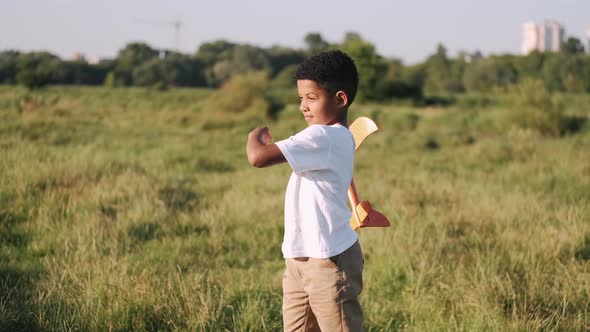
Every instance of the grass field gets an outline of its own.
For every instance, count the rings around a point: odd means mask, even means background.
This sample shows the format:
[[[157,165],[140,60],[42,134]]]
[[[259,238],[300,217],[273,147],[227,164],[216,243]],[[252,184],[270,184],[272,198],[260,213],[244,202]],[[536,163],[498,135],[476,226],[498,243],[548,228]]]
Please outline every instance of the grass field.
[[[254,126],[268,124],[275,139],[285,138],[306,126],[295,105],[288,105],[274,122],[253,107],[246,112],[227,112],[211,107],[212,91],[196,89],[160,91],[141,89],[72,88],[54,87],[35,92],[0,86],[0,331],[80,330],[85,331],[171,330],[208,331],[276,331],[281,329],[281,300],[283,197],[290,170],[286,165],[265,169],[250,168],[245,157],[245,137]],[[465,97],[447,107],[418,107],[403,103],[353,105],[351,119],[364,114],[375,119],[382,129],[367,140],[355,157],[355,179],[361,199],[368,199],[394,223],[390,229],[361,229],[359,234],[366,261],[362,297],[367,331],[590,331],[590,122],[590,96],[584,95],[555,96],[561,112],[575,124],[561,134],[519,117],[520,107],[508,96],[481,103],[477,97]]]

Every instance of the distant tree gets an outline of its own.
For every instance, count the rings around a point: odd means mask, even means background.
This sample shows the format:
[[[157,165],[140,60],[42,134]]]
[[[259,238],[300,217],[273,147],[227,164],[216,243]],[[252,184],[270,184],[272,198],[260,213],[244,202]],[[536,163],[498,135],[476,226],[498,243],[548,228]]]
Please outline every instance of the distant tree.
[[[449,73],[450,75],[446,82],[445,87],[446,91],[453,93],[460,93],[465,92],[465,88],[463,82],[463,78],[465,70],[468,65],[463,58],[458,59],[451,60],[451,65]]]
[[[0,84],[4,83],[7,84],[12,84],[16,83],[17,68],[18,64],[18,60],[21,54],[19,51],[8,51],[0,52]]]
[[[234,76],[246,73],[252,71],[270,71],[270,63],[267,54],[263,49],[249,45],[243,44],[233,48],[230,58],[216,62],[213,67],[210,78],[210,83],[217,87],[225,81]]]
[[[53,77],[52,82],[54,84],[82,84],[83,77],[87,74],[86,72],[87,68],[81,68],[85,64],[81,61],[61,61],[53,68],[52,77]]]
[[[381,88],[382,92],[381,92],[383,100],[395,98],[401,99],[408,98],[416,100],[420,100],[423,96],[423,93],[421,87],[415,84],[404,81],[398,80],[386,80],[382,83]]]
[[[325,50],[329,47],[329,43],[323,39],[320,33],[316,32],[311,32],[313,33],[309,33],[304,37],[304,41],[307,46],[307,49],[309,53],[314,54]]]
[[[405,67],[402,72],[402,80],[417,86],[422,90],[424,87],[426,79],[426,65],[423,63],[419,63],[414,65]]]
[[[535,51],[523,56],[518,56],[514,58],[514,65],[517,72],[518,77],[518,81],[522,81],[528,78],[535,79],[540,79],[542,74],[542,70],[545,62],[547,53],[537,52],[539,51]]]
[[[590,61],[587,56],[580,54],[555,53],[549,55],[547,60],[543,66],[542,75],[543,80],[550,91],[556,91],[577,92],[590,91]]]
[[[386,60],[387,66],[387,70],[384,78],[387,80],[403,80],[404,78],[404,67],[405,69],[403,62],[399,59],[388,59],[390,60]]]
[[[409,98],[418,100],[422,98],[422,87],[414,81],[409,79],[406,73],[406,69],[401,60],[395,59],[387,60],[387,68],[385,76],[381,85],[381,92],[380,93],[384,99],[403,98]]]
[[[223,61],[229,61],[233,55],[233,51],[237,44],[224,40],[217,40],[212,42],[208,42],[201,44],[198,50],[195,54],[195,59],[204,65],[203,69],[204,75],[208,86],[219,86],[220,81],[216,76],[214,69],[215,65]]]
[[[162,87],[177,86],[201,86],[205,85],[205,81],[200,63],[194,58],[178,53],[170,53],[164,59],[154,58],[143,63],[134,69],[133,74],[133,80],[136,85],[145,86],[158,86]]]
[[[27,70],[23,70],[18,73],[16,79],[18,83],[30,89],[35,89],[40,88],[46,86],[49,82],[48,78],[40,73],[35,71]]]
[[[352,31],[348,31],[350,32],[346,32],[344,36],[343,43],[347,43],[348,42],[358,40],[362,40],[362,38],[360,34],[356,32]]]
[[[568,37],[566,41],[563,43],[561,51],[570,54],[580,54],[585,52],[584,46],[583,45],[579,38],[573,37]]]
[[[590,57],[586,55],[577,55],[576,57],[580,62],[579,67],[580,65],[580,69],[574,73],[571,74],[576,76],[575,77],[579,78],[583,85],[585,89],[585,92],[590,93]]]
[[[447,54],[447,49],[441,44],[437,45],[436,52],[427,59],[425,63],[426,69],[426,80],[423,88],[429,93],[434,94],[449,92],[460,92],[464,91],[462,79],[465,66],[465,62],[463,59],[451,60]]]
[[[89,85],[95,85],[100,84],[104,81],[107,71],[105,67],[98,65],[94,65],[90,64],[85,61],[57,61],[52,68],[52,77],[51,84],[66,84]]]
[[[423,94],[458,93],[465,91],[489,91],[496,88],[503,88],[528,79],[542,81],[549,91],[580,92],[590,92],[590,58],[586,55],[579,39],[572,37],[567,39],[561,52],[533,52],[525,56],[511,55],[491,56],[478,61],[468,61],[462,56],[451,58],[443,44],[437,45],[436,51],[423,62],[407,66],[397,59],[385,59],[377,53],[373,44],[365,40],[356,31],[345,32],[343,43],[330,45],[318,32],[305,35],[306,49],[294,49],[276,46],[265,48],[219,40],[202,44],[194,55],[188,55],[176,52],[157,50],[144,43],[131,43],[122,48],[115,59],[104,60],[97,64],[90,64],[85,61],[68,61],[46,52],[21,53],[17,51],[0,51],[0,84],[21,84],[33,89],[50,84],[82,84],[86,85],[105,84],[109,86],[131,85],[152,86],[204,86],[219,87],[235,76],[246,76],[252,72],[263,72],[272,87],[288,88],[293,86],[292,73],[305,57],[313,53],[333,48],[341,48],[355,60],[360,77],[358,98],[366,100],[380,100],[392,98],[421,98]],[[288,91],[280,88],[275,97],[285,101]]]
[[[161,68],[164,79],[163,82],[168,85],[173,86],[205,86],[206,82],[204,72],[204,64],[195,58],[181,53],[174,52],[169,54],[165,58],[161,60]]]
[[[55,83],[55,77],[56,69],[61,65],[61,60],[55,55],[45,52],[32,52],[20,55],[18,59],[16,81],[30,89],[40,88],[52,83]]]
[[[140,42],[134,42],[126,45],[124,48],[120,50],[116,58],[116,62],[114,70],[115,76],[118,84],[129,85],[133,83],[132,78],[132,74],[135,68],[152,59],[158,57],[159,52],[148,45]]]
[[[259,47],[248,45],[239,45],[234,49],[232,58],[232,62],[235,67],[236,65],[236,71],[239,73],[244,73],[248,71],[255,71],[264,70],[268,69],[269,65],[269,60],[265,50]]]
[[[116,59],[118,65],[122,65],[135,66],[145,62],[153,58],[158,58],[159,52],[148,45],[148,44],[139,42],[135,42],[127,45],[122,49],[120,50]]]
[[[273,87],[282,88],[295,88],[296,84],[294,77],[296,71],[298,66],[295,64],[286,67],[280,72],[275,76],[271,83]]]
[[[268,58],[271,71],[271,77],[274,77],[283,71],[284,69],[293,65],[297,65],[303,61],[305,57],[305,53],[301,50],[297,50],[275,46],[274,46],[269,49],[265,50]]]
[[[498,57],[492,56],[473,63],[466,67],[463,79],[464,85],[467,91],[485,92],[490,90],[495,87],[507,87],[517,82],[517,73],[515,68],[509,58]]]
[[[377,54],[374,45],[361,39],[353,39],[346,42],[341,45],[342,50],[350,56],[355,62],[359,75],[359,85],[357,95],[358,99],[363,100],[379,100],[383,98],[382,91],[382,87],[387,69],[387,63],[382,57]]]
[[[197,52],[195,53],[195,57],[205,65],[209,67],[213,65],[217,62],[224,60],[229,60],[232,56],[233,51],[237,44],[224,40],[218,40],[211,42],[206,42],[200,45]]]
[[[132,73],[132,77],[134,85],[145,86],[152,86],[164,81],[164,72],[162,62],[159,58],[153,58],[149,60],[144,62],[138,66],[133,69]]]
[[[546,86],[548,90],[552,92],[559,91],[563,90],[562,74],[563,64],[570,55],[563,53],[550,53],[552,54],[547,54],[547,58],[543,65],[542,72],[542,79]]]
[[[518,79],[518,74],[514,63],[515,55],[506,54],[504,55],[500,55],[492,56],[496,63],[497,69],[497,86],[504,88],[517,83]]]

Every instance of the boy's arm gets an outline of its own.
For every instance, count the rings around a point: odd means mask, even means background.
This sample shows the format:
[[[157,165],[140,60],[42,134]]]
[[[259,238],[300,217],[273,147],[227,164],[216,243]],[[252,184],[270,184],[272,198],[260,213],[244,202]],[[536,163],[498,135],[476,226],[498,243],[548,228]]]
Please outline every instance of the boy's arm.
[[[260,168],[275,165],[281,163],[287,162],[286,158],[276,144],[270,143],[272,142],[272,138],[267,127],[258,127],[249,133],[247,144],[247,157],[249,162],[252,166]]]

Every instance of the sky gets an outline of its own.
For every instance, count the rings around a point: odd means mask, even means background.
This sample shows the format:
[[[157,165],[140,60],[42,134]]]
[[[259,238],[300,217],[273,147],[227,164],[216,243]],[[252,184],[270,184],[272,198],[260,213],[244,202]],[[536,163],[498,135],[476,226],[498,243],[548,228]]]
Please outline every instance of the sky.
[[[231,1],[225,0],[203,1],[175,0],[0,0],[0,50],[15,49],[23,51],[44,50],[69,59],[77,52],[96,57],[113,57],[130,41],[143,41],[156,48],[176,48],[174,28],[166,24],[146,24],[144,20],[167,21],[181,20],[179,50],[186,53],[195,53],[201,43],[220,39],[266,47],[274,45],[298,48],[304,47],[303,37],[310,32],[319,32],[329,42],[340,42],[347,31],[354,31],[375,45],[379,54],[391,58],[398,58],[407,63],[418,63],[435,51],[437,43],[443,43],[451,56],[462,50],[470,51],[481,50],[484,54],[516,53],[520,51],[522,23],[529,20],[535,21],[556,20],[565,26],[567,35],[587,41],[586,32],[590,27],[590,0],[413,0],[409,1],[391,0],[340,1],[326,0],[300,0],[296,1],[264,0]]]

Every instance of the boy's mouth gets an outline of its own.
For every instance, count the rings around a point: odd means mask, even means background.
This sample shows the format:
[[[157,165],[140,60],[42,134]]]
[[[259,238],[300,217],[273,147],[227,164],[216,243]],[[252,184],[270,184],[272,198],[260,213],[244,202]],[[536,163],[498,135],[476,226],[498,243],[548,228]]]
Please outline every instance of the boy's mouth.
[[[310,122],[311,121],[313,117],[311,116],[304,116],[304,117],[306,121],[306,122]]]

